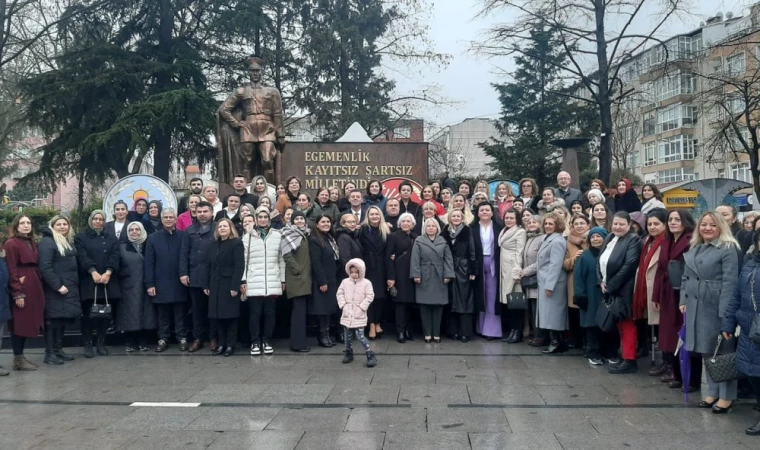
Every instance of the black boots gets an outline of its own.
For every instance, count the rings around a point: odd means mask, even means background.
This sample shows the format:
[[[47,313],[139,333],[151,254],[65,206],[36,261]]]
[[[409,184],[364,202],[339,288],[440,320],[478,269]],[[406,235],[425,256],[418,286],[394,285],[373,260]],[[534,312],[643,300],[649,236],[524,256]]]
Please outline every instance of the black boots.
[[[561,353],[567,351],[567,346],[563,340],[561,332],[555,331],[550,331],[551,340],[549,345],[546,349],[542,350],[542,353],[546,354]]]
[[[753,426],[746,429],[745,431],[747,435],[754,436],[760,436],[760,418]]]
[[[510,333],[506,340],[507,343],[511,344],[518,343],[522,341],[522,334],[521,330],[519,330],[513,329]]]
[[[44,330],[45,352],[44,363],[51,365],[61,365],[65,362],[57,356],[54,351],[57,328],[53,328],[52,326],[48,325]]]
[[[353,355],[353,351],[351,350],[346,350],[345,353],[344,357],[342,361],[343,364],[347,364],[352,362],[354,358]]]
[[[375,367],[377,363],[377,360],[373,351],[368,351],[367,353],[366,351],[367,361],[367,367],[370,368]]]
[[[320,327],[320,334],[318,340],[318,344],[323,347],[329,348],[333,346],[333,345],[329,338],[329,327]]]
[[[613,374],[628,374],[637,372],[638,368],[637,361],[635,360],[623,360],[620,364],[614,365],[610,365],[609,370],[608,368],[608,373]]]
[[[105,345],[105,341],[107,328],[108,324],[106,320],[99,320],[97,324],[97,342],[96,351],[98,355],[103,356],[107,356],[109,353]]]
[[[60,359],[64,361],[74,361],[75,357],[63,351],[63,345],[65,329],[62,325],[56,329],[53,351],[54,350],[56,356]]]

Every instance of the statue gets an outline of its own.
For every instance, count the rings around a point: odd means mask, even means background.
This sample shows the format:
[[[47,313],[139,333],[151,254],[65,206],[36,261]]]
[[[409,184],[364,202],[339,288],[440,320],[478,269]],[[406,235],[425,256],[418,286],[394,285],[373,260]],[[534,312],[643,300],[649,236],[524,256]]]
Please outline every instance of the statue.
[[[263,59],[253,56],[246,59],[250,78],[250,82],[236,89],[220,106],[217,113],[218,178],[220,183],[231,184],[236,174],[244,174],[249,181],[256,175],[263,175],[268,183],[275,185],[280,181],[277,166],[279,162],[279,152],[284,151],[285,141],[281,95],[276,88],[266,86],[261,82]]]

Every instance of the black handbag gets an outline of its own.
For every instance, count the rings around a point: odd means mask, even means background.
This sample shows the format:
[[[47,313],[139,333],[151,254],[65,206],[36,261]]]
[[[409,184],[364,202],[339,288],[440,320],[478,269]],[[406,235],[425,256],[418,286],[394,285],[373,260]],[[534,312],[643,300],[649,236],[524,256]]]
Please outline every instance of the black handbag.
[[[106,286],[103,286],[105,295],[104,296],[105,300],[105,304],[98,304],[97,294],[98,290],[98,286],[96,283],[94,291],[94,297],[93,304],[90,309],[89,316],[92,319],[99,320],[110,320],[112,317],[112,310],[111,306],[108,301],[107,288]]]
[[[739,378],[739,373],[737,369],[735,360],[736,356],[735,352],[718,355],[723,336],[719,335],[717,340],[717,344],[713,355],[711,357],[704,359],[705,368],[713,382],[718,383],[732,381]]]
[[[507,306],[509,310],[528,310],[528,305],[527,298],[523,292],[513,292],[506,295]]]
[[[520,284],[522,288],[527,289],[538,288],[537,275],[531,275],[533,276],[528,276],[520,278]]]
[[[684,272],[684,261],[668,261],[668,274],[670,282],[672,289],[676,290],[680,290],[682,277]]]
[[[616,322],[608,304],[604,301],[602,301],[599,306],[596,312],[595,319],[596,324],[602,331],[606,332],[610,332],[614,331],[616,326]]]

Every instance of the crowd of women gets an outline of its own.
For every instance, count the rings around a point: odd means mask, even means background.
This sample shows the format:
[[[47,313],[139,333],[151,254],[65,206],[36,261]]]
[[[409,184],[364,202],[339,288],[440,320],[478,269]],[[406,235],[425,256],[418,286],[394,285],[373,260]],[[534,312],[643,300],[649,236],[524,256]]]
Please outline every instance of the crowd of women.
[[[247,301],[252,355],[272,354],[276,306],[285,299],[290,303],[290,350],[308,353],[307,315],[314,316],[319,346],[346,345],[344,362],[352,361],[351,336],[361,340],[370,368],[378,362],[367,341],[383,337],[385,309],[393,308],[396,340],[400,343],[415,339],[410,324],[418,314],[425,343],[440,343],[443,336],[466,343],[475,336],[515,344],[525,339],[548,355],[579,347],[591,366],[608,365],[609,374],[636,373],[638,359],[647,354],[653,334],[664,360],[648,372],[671,388],[692,392],[701,389],[703,357],[737,350],[737,367],[760,397],[760,347],[747,332],[757,318],[755,277],[760,265],[760,221],[747,216],[739,226],[735,208],[724,205],[695,218],[686,210],[666,210],[656,185],[644,184],[640,198],[628,180],[621,180],[613,191],[595,179],[586,194],[570,187],[570,175],[560,172],[556,186],[540,190],[533,179],[522,179],[516,194],[507,182],[499,184],[492,198],[487,182],[441,180],[424,187],[415,202],[411,183],[401,183],[398,198],[385,198],[380,181],[370,181],[364,193],[352,185],[318,190],[312,199],[295,176],[271,194],[262,177],[255,177],[248,193],[244,177],[235,177],[234,192],[220,201],[215,187],[192,181],[192,193],[181,201],[181,214],[157,201],[137,200],[130,211],[123,201],[114,205],[114,218],[93,210],[86,230],[75,235],[67,218],[58,215],[41,228],[22,213],[16,217],[4,248],[7,269],[0,265],[0,283],[8,284],[11,311],[0,310],[0,324],[10,318],[15,370],[37,370],[37,365],[24,357],[25,340],[45,331],[45,364],[58,365],[75,358],[63,349],[64,328],[80,321],[85,357],[109,354],[105,342],[109,319],[126,339],[128,352],[148,350],[147,338],[158,334],[157,352],[165,351],[174,337],[181,351],[197,352],[207,344],[215,355],[234,354],[242,303]],[[737,395],[737,381],[714,382],[706,372],[707,385],[700,406],[719,414],[730,410]],[[691,355],[691,373],[685,378],[676,357],[681,328],[685,331],[683,349]],[[746,432],[760,435],[760,421]],[[607,311],[616,310],[612,326]]]

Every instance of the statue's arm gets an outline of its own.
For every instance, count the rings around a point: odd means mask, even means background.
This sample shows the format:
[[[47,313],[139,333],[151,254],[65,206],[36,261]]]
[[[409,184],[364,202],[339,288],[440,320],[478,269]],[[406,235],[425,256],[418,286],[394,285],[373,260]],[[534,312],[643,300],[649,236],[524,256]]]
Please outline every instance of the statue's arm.
[[[276,137],[284,142],[285,136],[282,102],[280,93],[275,89],[272,97],[273,103],[273,112],[272,114]]]
[[[241,125],[238,121],[233,115],[232,112],[237,106],[239,101],[237,96],[234,92],[223,102],[218,111],[220,116],[224,120],[228,123],[234,128],[238,129]]]

